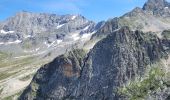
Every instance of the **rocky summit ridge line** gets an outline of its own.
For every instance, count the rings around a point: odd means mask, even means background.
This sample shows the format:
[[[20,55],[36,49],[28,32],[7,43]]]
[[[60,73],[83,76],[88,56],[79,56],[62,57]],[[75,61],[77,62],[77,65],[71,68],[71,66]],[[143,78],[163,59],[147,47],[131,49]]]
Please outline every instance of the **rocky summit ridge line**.
[[[55,46],[60,44],[64,45],[67,44],[74,45],[76,41],[84,42],[84,41],[88,40],[93,33],[100,28],[100,25],[88,20],[83,16],[79,15],[60,15],[44,13],[35,13],[24,11],[17,13],[15,16],[11,17],[0,23],[0,50],[2,51],[6,51],[14,53],[12,54],[17,54],[21,55],[21,53],[28,53],[23,51],[36,51],[32,53],[37,53],[37,50],[33,50],[36,48],[40,50],[39,51],[43,52],[45,48],[51,49]],[[8,49],[11,45],[15,47],[17,50],[12,50]],[[17,56],[19,55],[15,55],[13,56]]]
[[[170,62],[169,59],[170,42],[168,37],[170,32],[168,30],[162,31],[170,28],[169,23],[169,16],[170,14],[169,3],[164,0],[148,0],[144,5],[142,9],[138,7],[131,11],[120,17],[109,20],[98,30],[92,37],[90,41],[97,39],[100,39],[89,52],[87,51],[76,49],[65,54],[57,57],[51,62],[41,67],[37,72],[29,86],[25,90],[20,97],[20,100],[31,100],[35,99],[40,100],[97,100],[137,100],[141,99],[148,100],[169,100],[170,96],[170,82],[168,77],[170,72],[169,67]],[[157,35],[161,33],[161,36]]]
[[[37,73],[30,84],[20,97],[20,100],[31,100],[35,99],[40,100],[63,100],[61,99],[68,100],[72,99],[75,100],[117,100],[125,98],[118,94],[118,89],[127,83],[131,80],[135,80],[136,77],[144,77],[146,70],[152,68],[151,65],[160,60],[168,56],[168,51],[163,48],[169,48],[168,44],[170,42],[161,42],[164,40],[159,39],[156,35],[144,33],[139,31],[131,31],[128,27],[124,27],[119,30],[112,33],[102,40],[98,42],[90,52],[86,54],[83,50],[74,50],[68,54],[59,56],[50,63],[42,67]],[[168,94],[164,97],[160,97],[156,96],[154,97],[147,95],[151,98],[160,99],[164,99],[168,97]]]
[[[91,35],[95,33],[103,24],[101,23],[97,24],[87,19],[81,15],[73,15],[69,14],[65,15],[60,15],[45,13],[35,13],[24,11],[22,11],[11,17],[1,22],[0,23],[0,68],[1,66],[0,73],[0,99],[4,99],[9,97],[12,98],[20,93],[30,82],[33,76],[39,67],[49,62],[57,56],[66,52],[70,50],[75,47],[82,47],[84,43],[90,39]]]
[[[110,33],[117,29],[121,28],[123,26],[129,26],[131,30],[140,30],[146,32],[147,32],[151,31],[157,33],[155,34],[160,34],[163,30],[170,29],[170,3],[164,0],[148,0],[144,5],[142,8],[138,7],[135,8],[131,11],[127,13],[120,17],[112,18],[114,19],[109,19],[103,27],[105,28],[99,29],[94,35],[93,33],[92,39],[95,38],[102,38],[106,36]],[[106,34],[103,34],[104,33]]]
[[[148,0],[142,8],[136,7],[136,8],[120,17],[111,19],[105,22],[103,21],[96,23],[87,19],[81,15],[61,15],[42,13],[20,12],[4,21],[0,25],[0,81],[0,99],[7,99],[11,98],[16,99],[19,95],[21,100],[91,100],[170,100],[170,60],[169,56],[170,44],[170,5],[166,0]]]

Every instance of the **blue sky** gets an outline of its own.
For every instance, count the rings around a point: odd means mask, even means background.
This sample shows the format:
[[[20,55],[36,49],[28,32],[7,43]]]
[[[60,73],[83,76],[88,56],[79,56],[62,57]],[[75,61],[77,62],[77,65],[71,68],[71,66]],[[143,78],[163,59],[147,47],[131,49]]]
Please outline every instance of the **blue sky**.
[[[142,7],[146,0],[0,0],[0,20],[4,20],[10,16],[16,15],[14,14],[20,11],[40,12],[47,13],[53,13],[61,15],[64,14],[80,14],[84,16],[89,19],[97,22],[102,20],[106,20],[109,18],[117,17],[120,16],[138,6],[138,7]]]

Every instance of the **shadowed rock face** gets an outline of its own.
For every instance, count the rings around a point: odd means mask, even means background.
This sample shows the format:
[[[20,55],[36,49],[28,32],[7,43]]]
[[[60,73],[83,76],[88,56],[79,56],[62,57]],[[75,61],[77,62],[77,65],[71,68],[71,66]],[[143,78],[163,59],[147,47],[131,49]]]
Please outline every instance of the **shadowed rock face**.
[[[160,39],[153,35],[149,34],[145,34],[141,32],[137,31],[133,32],[128,29],[130,28],[125,27],[123,28],[122,28],[116,32],[112,33],[104,39],[96,44],[89,54],[89,57],[85,65],[84,69],[82,73],[81,88],[83,92],[78,92],[83,94],[80,94],[85,96],[81,97],[87,100],[98,100],[107,99],[112,100],[121,98],[116,94],[117,88],[118,87],[124,84],[129,80],[134,79],[135,77],[144,75],[146,69],[148,69],[145,67],[155,61],[158,61],[161,57],[166,56],[166,53],[164,49],[163,50],[163,45]]]
[[[168,56],[164,48],[164,47],[168,47],[165,40],[163,44],[163,42],[157,37],[149,33],[145,33],[138,31],[131,31],[128,27],[124,27],[119,30],[112,33],[102,40],[97,43],[94,47],[87,55],[81,50],[71,52],[67,55],[63,55],[56,58],[55,60],[41,68],[34,77],[31,83],[20,97],[21,100],[33,100],[31,99],[44,100],[53,99],[58,100],[65,99],[88,100],[116,100],[121,98],[117,93],[117,88],[125,84],[130,80],[132,80],[136,77],[142,77],[144,74],[147,68],[146,66],[158,61],[162,58]]]
[[[45,65],[41,68],[39,70],[35,76],[34,77],[32,82],[27,88],[24,92],[21,97],[21,100],[31,100],[37,98],[35,99],[41,100],[54,99],[58,99],[60,100],[68,96],[69,97],[71,93],[77,92],[73,90],[77,89],[78,79],[80,76],[83,64],[85,63],[83,62],[86,55],[85,51],[81,50],[75,50],[68,53],[69,54],[62,55],[53,60],[51,63]]]

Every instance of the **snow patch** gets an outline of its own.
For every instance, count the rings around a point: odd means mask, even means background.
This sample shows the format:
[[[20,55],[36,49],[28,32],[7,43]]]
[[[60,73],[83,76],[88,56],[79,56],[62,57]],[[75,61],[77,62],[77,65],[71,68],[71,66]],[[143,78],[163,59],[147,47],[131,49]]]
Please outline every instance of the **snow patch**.
[[[13,42],[8,42],[8,44],[14,44],[12,43],[17,44],[23,42],[21,40],[17,40]]]
[[[36,52],[41,48],[36,48],[36,49],[28,51],[29,50],[24,50],[25,53],[29,53]]]
[[[80,39],[80,38],[79,34],[75,34],[71,35],[71,38],[75,41],[79,39]]]
[[[168,9],[170,7],[165,7],[165,9]]]
[[[80,37],[83,39],[90,39],[91,36],[95,33],[97,32],[95,31],[94,31],[90,33],[85,33]]]
[[[64,24],[60,24],[62,25],[58,25],[57,28],[57,29],[61,28]]]
[[[0,42],[0,45],[4,45],[2,44],[6,45],[13,44],[17,44],[23,42],[20,40],[15,40],[17,41],[9,42]]]
[[[89,29],[90,25],[88,26],[87,26],[83,29],[84,31]]]
[[[90,38],[92,34],[90,34],[86,33],[88,34],[83,34],[81,38],[85,39],[86,38]]]
[[[14,33],[14,31],[10,31],[0,30],[0,33],[4,34],[13,33]]]
[[[57,40],[57,44],[60,44],[62,41],[63,40]]]
[[[74,20],[77,16],[74,15],[74,17],[73,15],[71,19]]]
[[[50,43],[44,42],[44,43],[47,47],[48,48],[52,46],[55,42],[54,40],[52,43]]]
[[[29,38],[33,36],[30,35],[26,35],[25,38]]]
[[[50,46],[50,44],[46,42],[43,43],[49,48]]]

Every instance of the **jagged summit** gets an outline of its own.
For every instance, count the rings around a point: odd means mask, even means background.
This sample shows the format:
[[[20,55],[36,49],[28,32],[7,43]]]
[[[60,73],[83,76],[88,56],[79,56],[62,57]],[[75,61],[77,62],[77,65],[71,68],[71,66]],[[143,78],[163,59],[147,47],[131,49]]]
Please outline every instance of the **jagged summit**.
[[[164,0],[149,0],[144,4],[143,9],[146,10],[154,10],[156,8],[161,8],[165,7],[166,3],[166,1]]]
[[[153,15],[164,16],[169,16],[170,12],[170,8],[169,10],[170,6],[170,2],[169,4],[166,0],[149,0],[144,4],[143,9],[145,11],[147,11],[153,14]]]
[[[133,10],[129,12],[124,14],[123,16],[114,18],[110,20],[106,21],[105,25],[100,29],[92,36],[92,40],[93,39],[96,37],[102,38],[114,31],[122,27],[122,26],[126,26],[130,27],[131,30],[140,30],[146,32],[152,31],[153,32],[157,32],[157,33],[167,29],[170,29],[170,3],[165,0],[149,0],[144,4],[143,8],[137,7],[133,9]]]

